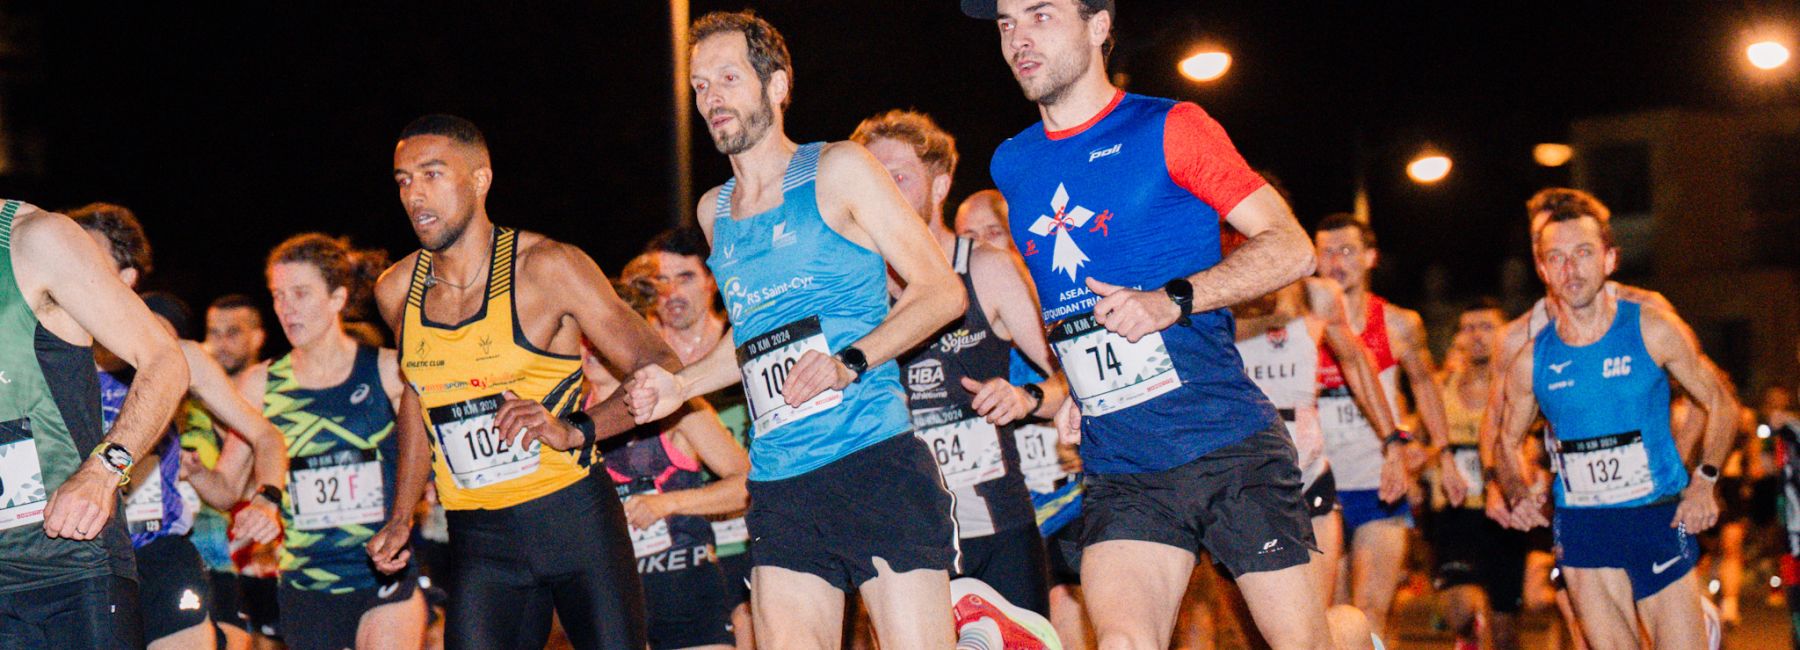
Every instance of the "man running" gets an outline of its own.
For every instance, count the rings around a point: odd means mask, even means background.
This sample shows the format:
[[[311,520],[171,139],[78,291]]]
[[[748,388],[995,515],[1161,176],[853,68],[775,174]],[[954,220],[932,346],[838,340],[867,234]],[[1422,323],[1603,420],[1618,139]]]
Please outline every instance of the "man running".
[[[851,137],[883,164],[914,211],[918,213],[964,283],[969,307],[963,318],[943,328],[923,346],[900,357],[916,436],[931,446],[942,479],[955,495],[954,513],[963,553],[961,575],[980,579],[1013,604],[1048,616],[1048,563],[1022,470],[1014,423],[1025,417],[1051,418],[1068,393],[1059,373],[1048,381],[1016,386],[1009,381],[1010,349],[1019,349],[1037,367],[1052,368],[1036,303],[1021,272],[1008,253],[950,233],[941,216],[958,158],[954,139],[923,113],[895,110],[863,120]]]
[[[1406,460],[1408,435],[1396,428],[1380,427],[1365,418],[1347,391],[1337,357],[1328,354],[1320,357],[1320,419],[1338,487],[1350,557],[1347,579],[1352,603],[1364,611],[1378,635],[1384,627],[1403,568],[1412,515],[1404,494],[1412,482]],[[1395,306],[1372,292],[1368,279],[1379,258],[1374,230],[1351,215],[1340,213],[1323,217],[1315,232],[1319,276],[1337,281],[1345,290],[1350,326],[1373,354],[1377,371],[1396,420],[1401,415],[1399,373],[1404,371],[1430,443],[1429,452],[1438,459],[1443,488],[1453,501],[1463,500],[1467,488],[1455,470],[1454,457],[1442,453],[1446,427],[1442,402],[1433,377],[1434,368],[1419,313]]]
[[[1490,394],[1495,351],[1506,318],[1497,301],[1485,297],[1460,312],[1455,344],[1463,363],[1439,380],[1448,427],[1449,451],[1468,492],[1462,501],[1452,501],[1442,494],[1430,531],[1437,562],[1437,587],[1445,593],[1446,623],[1462,639],[1481,648],[1508,650],[1518,647],[1516,621],[1522,602],[1526,560],[1532,545],[1526,534],[1507,529],[1483,512],[1489,499],[1499,497],[1499,485],[1486,480],[1480,449],[1480,425]]]
[[[692,27],[691,78],[698,107],[719,150],[731,158],[735,177],[705,194],[698,207],[698,223],[712,240],[711,266],[725,299],[737,355],[723,345],[676,376],[649,367],[632,382],[632,409],[641,422],[668,414],[688,399],[743,382],[752,415],[749,529],[754,541],[753,608],[758,646],[785,648],[838,646],[846,591],[858,590],[868,605],[877,635],[884,648],[942,648],[952,643],[949,580],[957,555],[950,496],[940,484],[932,453],[913,436],[895,358],[959,315],[967,308],[960,282],[881,164],[854,142],[795,144],[784,133],[784,111],[792,93],[792,61],[780,32],[751,12],[703,15]],[[890,269],[903,287],[891,306],[886,285]]]
[[[385,252],[352,250],[344,241],[313,232],[288,238],[271,251],[265,269],[278,323],[294,350],[279,359],[250,366],[241,385],[246,394],[257,396],[264,414],[280,425],[290,460],[289,497],[282,512],[288,533],[280,551],[281,572],[278,597],[287,647],[297,649],[418,647],[424,635],[426,608],[413,565],[389,575],[373,569],[362,547],[394,509],[411,509],[414,505],[393,500],[399,445],[393,430],[402,387],[396,351],[357,344],[343,329],[343,315],[371,301],[371,284],[386,265]]]
[[[1342,556],[1343,528],[1334,476],[1326,457],[1324,439],[1319,426],[1317,369],[1323,354],[1345,360],[1342,374],[1359,410],[1371,421],[1384,428],[1392,425],[1383,386],[1379,382],[1366,347],[1349,329],[1341,290],[1330,280],[1309,278],[1232,309],[1236,322],[1236,346],[1249,376],[1276,407],[1297,450],[1305,501],[1311,516],[1312,527],[1323,556],[1316,573],[1315,589],[1322,605],[1329,606],[1335,591],[1337,565]]]
[[[1294,449],[1273,407],[1243,372],[1226,306],[1270,292],[1312,271],[1305,235],[1276,191],[1246,165],[1219,126],[1197,106],[1125,93],[1111,85],[1104,68],[1115,15],[1111,0],[963,0],[965,14],[997,21],[1002,56],[1044,120],[1002,144],[992,159],[991,172],[1010,209],[1010,227],[1043,302],[1042,317],[1075,397],[1057,414],[1067,439],[1079,437],[1087,481],[1081,571],[1089,609],[1101,647],[1166,647],[1198,550],[1205,548],[1234,575],[1266,637],[1275,648],[1321,648],[1328,643],[1324,606],[1310,595],[1314,543]],[[1221,255],[1220,229],[1225,222],[1249,238],[1229,257]]]
[[[1616,267],[1618,251],[1611,236],[1610,221],[1585,208],[1586,202],[1554,203],[1533,238],[1536,263],[1552,297],[1551,322],[1526,345],[1507,368],[1500,443],[1503,450],[1518,449],[1539,406],[1555,433],[1554,457],[1560,473],[1554,484],[1556,551],[1588,644],[1597,648],[1634,647],[1640,622],[1657,648],[1698,648],[1708,644],[1700,591],[1692,570],[1698,549],[1693,536],[1715,524],[1719,511],[1713,488],[1729,445],[1736,408],[1714,374],[1707,368],[1691,330],[1674,312],[1623,300],[1606,290],[1606,278]],[[1679,381],[1708,414],[1702,453],[1690,480],[1670,429],[1670,377]],[[1510,503],[1515,528],[1549,524],[1541,512],[1545,494],[1525,482],[1516,453],[1497,453],[1498,479]]]
[[[261,313],[254,302],[247,296],[240,294],[228,294],[214,300],[208,307],[205,314],[205,337],[201,345],[233,377],[261,360],[261,352],[266,340],[266,334]]]
[[[724,342],[730,325],[717,306],[718,286],[705,262],[711,251],[704,232],[691,225],[661,233],[646,244],[644,254],[651,262],[651,279],[656,292],[648,319],[685,365],[696,363]],[[752,562],[749,550],[749,534],[742,510],[730,516],[715,518],[712,524],[716,558],[732,602],[730,618],[738,649],[754,648],[753,626],[749,608]],[[730,387],[703,396],[719,422],[728,430],[740,448],[748,448],[750,417],[742,389]]]
[[[404,128],[394,152],[394,176],[401,202],[424,249],[404,257],[384,274],[375,288],[379,307],[391,330],[397,333],[405,385],[397,418],[399,451],[395,503],[417,504],[428,471],[434,471],[438,496],[447,511],[452,554],[459,572],[447,606],[446,640],[451,648],[542,647],[554,613],[576,648],[642,648],[645,642],[642,600],[621,505],[605,473],[592,471],[594,440],[624,431],[633,424],[617,399],[582,412],[581,348],[584,338],[614,367],[631,370],[657,363],[680,367],[671,350],[617,295],[601,270],[577,247],[493,224],[484,205],[494,177],[484,136],[463,118],[430,114]],[[414,509],[395,507],[386,526],[368,542],[369,554],[384,573],[405,569]]]
[[[985,189],[973,193],[960,204],[954,216],[954,229],[959,236],[975,240],[1001,250],[1010,250],[1014,245],[1007,227],[1007,205],[1003,196],[998,190]]]
[[[232,513],[238,535],[261,542],[271,541],[280,533],[278,515],[285,458],[279,432],[238,394],[228,374],[196,343],[183,337],[192,314],[186,305],[170,294],[151,293],[141,297],[177,339],[189,372],[188,400],[182,402],[174,421],[127,485],[126,522],[141,573],[140,604],[145,639],[150,648],[188,648],[214,643],[215,629],[210,619],[211,586],[195,544],[188,539],[205,498]],[[96,202],[69,212],[69,216],[109,254],[121,282],[134,289],[152,269],[153,252],[140,222],[127,207]],[[211,424],[215,414],[220,424],[241,433],[241,462],[225,473],[183,477],[181,437],[194,421]],[[104,345],[94,346],[99,375],[104,428],[111,429],[136,374]],[[242,509],[247,479],[257,495],[254,508]],[[259,486],[271,486],[275,491],[265,493]],[[246,476],[254,463],[255,477]]]
[[[71,219],[18,201],[0,200],[0,343],[0,583],[0,647],[141,648],[138,581],[125,524],[119,513],[119,488],[137,459],[146,455],[161,435],[189,379],[177,342],[117,276],[105,252]],[[122,404],[116,425],[102,437],[99,392],[90,344],[96,340],[140,372]]]

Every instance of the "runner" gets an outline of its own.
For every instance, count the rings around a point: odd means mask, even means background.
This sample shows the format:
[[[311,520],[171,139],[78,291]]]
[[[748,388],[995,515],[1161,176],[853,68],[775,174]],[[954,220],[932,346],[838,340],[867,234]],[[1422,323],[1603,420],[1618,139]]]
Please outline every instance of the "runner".
[[[240,384],[247,395],[259,395],[263,413],[281,426],[290,460],[289,498],[282,511],[288,534],[280,552],[281,575],[278,596],[286,644],[295,649],[418,647],[427,618],[413,565],[389,575],[373,570],[362,547],[393,510],[413,507],[393,501],[398,441],[394,434],[396,409],[402,388],[396,351],[357,344],[341,327],[343,315],[370,301],[370,285],[386,264],[385,252],[352,250],[344,241],[311,233],[290,237],[272,250],[265,267],[277,319],[293,350],[282,358],[251,367]]]
[[[1790,411],[1787,417],[1772,423],[1771,437],[1775,440],[1775,457],[1778,462],[1781,492],[1777,498],[1780,518],[1784,527],[1785,551],[1779,558],[1779,575],[1782,584],[1786,586],[1785,597],[1789,613],[1792,647],[1800,650],[1800,419],[1795,419]]]
[[[1485,297],[1460,312],[1455,345],[1462,360],[1461,367],[1444,375],[1439,382],[1449,429],[1449,452],[1455,459],[1460,478],[1468,488],[1466,498],[1455,503],[1439,491],[1433,493],[1438,507],[1429,530],[1437,563],[1435,587],[1444,594],[1447,625],[1457,633],[1460,642],[1473,647],[1507,650],[1518,648],[1517,616],[1522,606],[1526,561],[1532,545],[1527,533],[1509,530],[1487,516],[1484,507],[1490,498],[1498,498],[1498,485],[1485,480],[1480,445],[1481,418],[1490,395],[1494,354],[1505,316],[1498,302]]]
[[[1075,395],[1057,416],[1065,438],[1081,440],[1086,486],[1081,569],[1088,609],[1101,647],[1166,647],[1197,554],[1203,547],[1231,571],[1269,642],[1276,648],[1323,647],[1329,642],[1324,606],[1310,594],[1315,550],[1293,447],[1273,408],[1247,377],[1233,345],[1233,322],[1225,307],[1274,290],[1312,271],[1304,234],[1278,193],[1244,163],[1218,125],[1197,106],[1124,93],[1110,84],[1104,68],[1115,14],[1111,0],[963,0],[964,13],[997,22],[1003,58],[1044,119],[999,147],[990,168],[1010,208],[1010,228],[1044,303],[1042,316]],[[1223,222],[1248,235],[1248,242],[1229,257],[1222,256],[1219,235]]]
[[[239,515],[254,453],[256,476],[251,486],[274,485],[285,466],[278,431],[239,395],[227,374],[198,344],[185,338],[192,311],[176,297],[162,292],[140,296],[177,338],[189,371],[189,400],[182,401],[173,423],[126,485],[126,521],[140,570],[140,609],[144,636],[151,648],[204,647],[222,633],[210,621],[211,585],[196,547],[187,537],[206,497],[234,515],[239,535],[263,541],[273,540],[281,531],[272,500],[280,493],[264,494],[248,516]],[[110,255],[120,280],[132,289],[152,270],[152,250],[140,223],[128,208],[96,202],[70,212],[69,216]],[[216,412],[222,424],[244,433],[240,463],[229,472],[183,477],[181,431],[197,422],[209,427]],[[134,379],[134,372],[103,345],[95,345],[94,358],[100,373],[103,431],[110,429]]]
[[[1009,253],[952,234],[943,222],[942,211],[958,158],[954,139],[922,113],[895,110],[863,120],[850,139],[865,146],[886,169],[914,211],[918,213],[964,283],[969,307],[963,318],[943,328],[923,346],[900,357],[916,436],[931,446],[941,476],[954,495],[954,514],[963,555],[960,575],[977,578],[1017,606],[1048,616],[1047,559],[1022,467],[1016,422],[1026,417],[1051,418],[1068,393],[1059,373],[1052,380],[1016,386],[1009,380],[1010,350],[1018,349],[1037,367],[1053,367],[1037,314],[1037,303]],[[1039,438],[1033,455],[1052,456],[1045,439]]]
[[[1014,244],[1007,228],[1008,218],[1007,205],[1002,194],[996,189],[984,189],[971,194],[959,206],[954,216],[954,228],[958,236],[975,240],[1001,250],[1013,250]]]
[[[1363,610],[1378,635],[1384,629],[1407,553],[1407,535],[1414,522],[1405,494],[1414,482],[1407,462],[1409,433],[1368,421],[1347,392],[1336,356],[1322,354],[1320,361],[1320,419],[1339,492],[1349,550],[1349,572],[1339,578],[1339,593],[1350,593],[1350,602]],[[1396,422],[1402,413],[1399,374],[1404,371],[1428,438],[1430,455],[1436,458],[1443,489],[1453,501],[1462,501],[1467,490],[1451,454],[1444,453],[1447,428],[1442,401],[1432,375],[1434,370],[1422,320],[1416,312],[1393,305],[1371,291],[1369,276],[1379,258],[1374,231],[1351,215],[1340,213],[1323,217],[1315,232],[1319,276],[1335,280],[1344,288],[1351,328],[1370,350]]]
[[[1501,449],[1517,449],[1540,405],[1555,434],[1555,460],[1561,475],[1554,485],[1556,545],[1563,572],[1588,645],[1599,648],[1634,647],[1641,622],[1655,647],[1698,648],[1708,643],[1701,594],[1691,571],[1698,550],[1692,536],[1714,525],[1718,512],[1713,487],[1729,444],[1735,406],[1707,367],[1690,330],[1674,312],[1624,301],[1604,289],[1618,259],[1607,218],[1586,199],[1553,201],[1533,238],[1537,265],[1553,298],[1551,323],[1525,346],[1507,369]],[[1670,432],[1669,377],[1679,380],[1709,414],[1699,463],[1690,481]],[[1519,528],[1548,524],[1541,509],[1546,494],[1524,483],[1516,453],[1498,453],[1498,479],[1511,504],[1512,525]]]
[[[403,207],[423,248],[390,267],[375,287],[381,313],[397,336],[405,384],[397,416],[399,453],[394,504],[417,504],[428,471],[435,471],[437,495],[447,511],[451,549],[459,572],[447,605],[446,640],[450,648],[542,647],[554,614],[576,648],[643,648],[645,641],[643,605],[621,506],[605,473],[591,471],[594,440],[627,430],[632,422],[617,399],[581,412],[580,352],[584,337],[612,366],[631,370],[657,362],[679,367],[674,354],[618,296],[594,262],[574,246],[492,224],[484,204],[494,178],[484,136],[464,118],[430,114],[404,128],[394,154],[394,175]],[[367,543],[377,568],[388,574],[405,569],[414,510],[395,507],[386,526]]]
[[[138,606],[140,588],[117,492],[137,459],[149,454],[189,380],[180,347],[116,274],[105,252],[70,219],[15,200],[0,201],[0,376],[0,535],[0,620],[0,646],[42,648],[137,648],[143,645]],[[99,391],[89,344],[97,340],[139,372],[121,407],[116,426],[102,436]]]
[[[1391,415],[1385,406],[1389,403],[1371,362],[1366,346],[1349,330],[1342,292],[1331,280],[1309,278],[1232,309],[1236,322],[1236,346],[1249,376],[1276,407],[1297,450],[1306,506],[1323,556],[1319,569],[1315,571],[1315,587],[1322,605],[1329,606],[1336,589],[1336,571],[1342,556],[1343,527],[1333,474],[1325,454],[1325,443],[1319,425],[1317,369],[1323,354],[1345,359],[1343,377],[1360,411],[1380,428],[1391,429]]]
[[[725,340],[729,325],[717,306],[717,284],[705,262],[711,251],[704,233],[698,227],[686,226],[661,233],[646,244],[644,255],[648,256],[655,293],[648,319],[685,364],[697,363]],[[747,526],[742,511],[712,521],[716,558],[733,602],[730,619],[737,649],[748,650],[754,646],[749,587],[752,567]],[[750,419],[743,390],[733,386],[708,394],[704,399],[741,448],[748,448]]]
[[[867,603],[883,648],[941,648],[952,644],[948,575],[958,559],[950,496],[940,484],[930,450],[912,436],[895,357],[916,345],[966,309],[960,283],[881,165],[856,143],[795,144],[784,135],[784,111],[792,90],[792,62],[779,31],[749,12],[704,15],[692,26],[692,81],[698,106],[719,151],[731,157],[735,177],[701,198],[697,222],[712,238],[710,265],[721,286],[738,354],[722,346],[677,376],[650,367],[632,381],[632,409],[641,422],[668,414],[688,399],[744,382],[752,417],[749,531],[755,540],[752,608],[759,647],[836,647],[842,629],[845,592],[858,591]],[[890,268],[905,287],[890,308],[885,283]]]
[[[250,297],[240,294],[227,294],[216,299],[208,306],[205,316],[205,337],[201,345],[234,378],[261,360],[261,352],[267,338],[261,313]]]
[[[639,575],[643,577],[651,648],[733,648],[738,640],[730,615],[741,602],[726,577],[716,556],[715,527],[706,517],[744,512],[748,498],[744,484],[749,465],[747,455],[708,404],[694,399],[675,416],[657,424],[644,425],[600,445],[605,465],[626,508]],[[675,292],[699,284],[692,275],[676,289],[659,280],[664,270],[682,273],[659,264],[653,252],[635,257],[619,274],[616,289],[622,298],[661,329],[658,313],[680,313],[693,303],[665,309],[661,304]],[[599,402],[618,390],[621,383],[594,356],[584,355],[583,371],[591,385],[590,402]],[[678,350],[693,340],[673,339],[664,334]],[[680,299],[706,297],[682,291]]]

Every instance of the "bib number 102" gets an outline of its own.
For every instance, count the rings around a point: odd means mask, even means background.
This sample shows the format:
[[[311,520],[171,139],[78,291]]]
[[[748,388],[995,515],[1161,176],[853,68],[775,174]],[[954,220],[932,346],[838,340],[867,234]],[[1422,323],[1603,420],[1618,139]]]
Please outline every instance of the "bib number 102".
[[[477,458],[483,458],[495,456],[510,451],[512,446],[509,440],[499,438],[490,427],[479,427],[467,431],[464,435],[465,443],[471,456]]]

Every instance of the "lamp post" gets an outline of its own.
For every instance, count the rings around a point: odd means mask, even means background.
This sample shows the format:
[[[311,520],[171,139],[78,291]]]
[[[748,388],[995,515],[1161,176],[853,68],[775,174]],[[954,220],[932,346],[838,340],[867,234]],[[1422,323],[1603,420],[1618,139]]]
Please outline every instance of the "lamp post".
[[[671,131],[671,200],[669,224],[676,227],[689,223],[694,217],[693,176],[691,153],[692,112],[694,108],[689,77],[688,48],[690,15],[689,0],[669,0],[672,73],[671,86],[674,127]]]

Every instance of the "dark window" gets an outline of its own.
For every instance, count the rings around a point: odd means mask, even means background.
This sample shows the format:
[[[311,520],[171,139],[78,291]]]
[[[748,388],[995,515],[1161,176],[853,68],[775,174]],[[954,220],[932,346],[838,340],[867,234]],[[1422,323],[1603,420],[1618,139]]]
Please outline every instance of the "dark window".
[[[1581,153],[1588,161],[1586,167],[1589,189],[1617,215],[1648,213],[1652,207],[1650,156],[1649,144],[1643,142],[1609,143]]]

